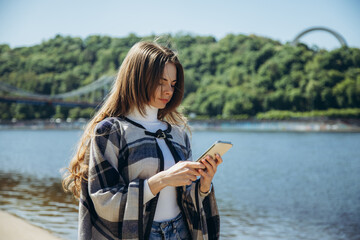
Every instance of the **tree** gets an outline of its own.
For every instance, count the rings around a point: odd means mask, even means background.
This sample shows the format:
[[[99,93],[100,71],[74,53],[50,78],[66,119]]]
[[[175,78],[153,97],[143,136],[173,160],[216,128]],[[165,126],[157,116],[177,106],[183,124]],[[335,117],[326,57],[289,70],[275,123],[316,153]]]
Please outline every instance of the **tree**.
[[[200,36],[184,33],[178,33],[174,35],[165,35],[157,41],[177,50],[185,72],[185,88],[183,105],[186,113],[194,113],[211,117],[220,116],[230,117],[241,114],[254,116],[258,113],[271,110],[304,111],[360,107],[360,49],[343,47],[332,51],[310,48],[304,44],[293,46],[259,36],[230,34],[217,41],[213,36]],[[108,36],[93,35],[84,39],[58,35],[53,38],[31,47],[11,48],[7,44],[0,45],[0,82],[9,84],[30,92],[53,95],[68,92],[91,83],[105,75],[115,75],[131,46],[141,40],[153,40],[157,37],[153,35],[142,37],[133,34],[120,38],[112,38]],[[60,117],[67,118],[90,117],[93,110],[42,105],[27,107],[23,104],[0,103],[0,119],[16,118],[21,119]],[[8,92],[2,91],[1,94],[8,96]],[[96,91],[93,95],[101,95]]]

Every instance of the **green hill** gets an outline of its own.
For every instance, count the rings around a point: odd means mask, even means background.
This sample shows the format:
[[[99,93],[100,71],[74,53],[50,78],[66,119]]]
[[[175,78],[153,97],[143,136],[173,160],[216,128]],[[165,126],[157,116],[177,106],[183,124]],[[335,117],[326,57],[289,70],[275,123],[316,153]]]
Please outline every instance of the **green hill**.
[[[296,47],[267,38],[251,35],[229,35],[217,41],[213,36],[197,36],[178,34],[162,39],[179,52],[179,56],[185,70],[185,94],[183,104],[183,113],[204,117],[245,118],[257,115],[264,119],[269,115],[273,118],[275,114],[289,116],[289,113],[310,112],[324,113],[326,117],[360,117],[360,49],[344,47],[330,51],[313,48],[300,44]],[[11,48],[7,45],[0,45],[0,81],[28,91],[45,94],[54,94],[66,92],[88,84],[104,75],[115,75],[129,48],[135,43],[141,40],[153,40],[155,36],[140,37],[132,34],[124,38],[113,38],[106,36],[90,36],[84,39],[62,36],[58,35],[52,39],[31,47]],[[47,105],[41,106],[7,103],[0,103],[0,119],[25,119],[59,117],[65,118],[87,117],[92,113],[91,109],[56,107]]]

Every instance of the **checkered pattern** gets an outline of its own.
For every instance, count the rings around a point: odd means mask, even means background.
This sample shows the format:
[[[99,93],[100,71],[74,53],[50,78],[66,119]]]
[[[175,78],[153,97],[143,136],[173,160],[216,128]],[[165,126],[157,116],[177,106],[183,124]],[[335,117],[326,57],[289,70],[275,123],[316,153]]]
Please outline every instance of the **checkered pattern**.
[[[83,181],[79,207],[79,239],[87,240],[92,239],[98,240],[103,239],[144,239],[145,228],[149,224],[150,202],[143,204],[144,180],[159,172],[160,162],[156,146],[156,137],[145,135],[144,130],[132,124],[121,118],[108,118],[97,124],[96,133],[91,142],[89,164],[89,175],[87,181]],[[189,229],[192,239],[219,239],[219,217],[213,188],[208,197],[202,198],[199,194],[199,181],[195,181],[189,186],[177,188],[177,195],[178,203]],[[187,134],[177,126],[171,126],[171,143],[182,160],[191,160],[191,149]]]

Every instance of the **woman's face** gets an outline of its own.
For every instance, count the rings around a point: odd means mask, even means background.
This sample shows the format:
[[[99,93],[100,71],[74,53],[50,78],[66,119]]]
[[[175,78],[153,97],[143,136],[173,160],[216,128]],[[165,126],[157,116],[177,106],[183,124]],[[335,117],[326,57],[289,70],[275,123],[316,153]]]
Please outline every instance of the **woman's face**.
[[[165,108],[166,104],[171,100],[174,90],[175,85],[177,80],[177,73],[176,66],[172,63],[166,63],[164,69],[162,77],[160,79],[159,86],[156,88],[155,93],[149,104],[154,107],[160,109],[161,109]]]

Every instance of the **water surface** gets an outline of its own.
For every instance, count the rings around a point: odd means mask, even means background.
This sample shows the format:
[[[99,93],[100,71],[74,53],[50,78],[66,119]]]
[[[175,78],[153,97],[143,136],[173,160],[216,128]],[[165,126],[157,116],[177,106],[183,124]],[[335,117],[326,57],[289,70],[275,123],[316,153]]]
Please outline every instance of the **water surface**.
[[[200,155],[216,140],[232,141],[234,146],[224,157],[224,163],[220,166],[214,181],[215,190],[221,216],[221,239],[242,239],[246,240],[263,239],[335,239],[360,239],[360,133],[313,133],[197,131],[192,134],[192,143],[194,159]],[[77,204],[70,195],[65,194],[61,191],[59,170],[67,165],[81,132],[77,130],[1,130],[0,135],[0,197],[1,209],[15,214],[28,220],[37,225],[50,230],[65,239],[76,239],[77,223]]]

